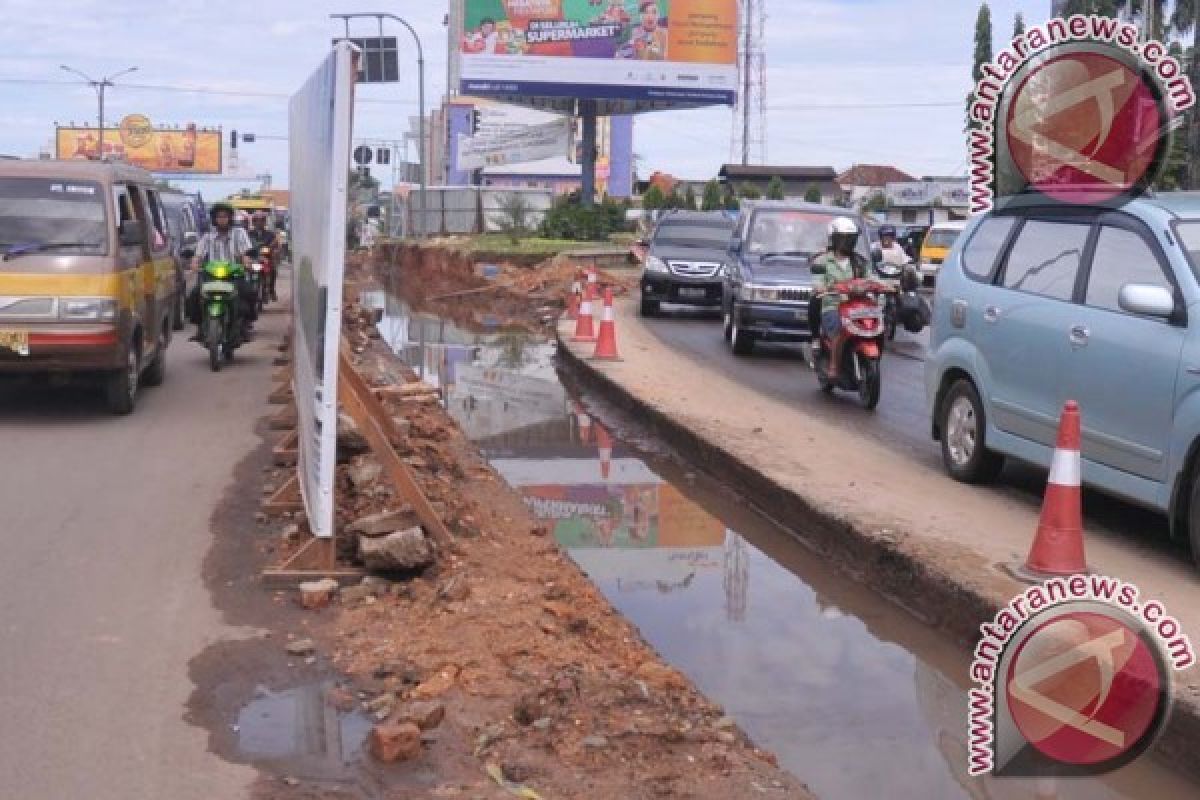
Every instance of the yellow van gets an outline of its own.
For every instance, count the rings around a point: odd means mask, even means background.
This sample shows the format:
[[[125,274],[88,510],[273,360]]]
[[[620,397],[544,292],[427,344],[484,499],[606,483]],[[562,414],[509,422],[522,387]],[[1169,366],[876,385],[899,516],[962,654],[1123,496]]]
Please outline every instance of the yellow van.
[[[178,288],[159,189],[150,173],[127,165],[82,161],[0,160],[0,377],[16,374],[77,375],[100,379],[110,411],[125,415],[133,410],[140,385],[159,385],[164,378]]]
[[[950,221],[936,224],[932,226],[924,238],[920,252],[919,267],[923,280],[926,284],[932,283],[949,252],[966,225],[966,221]]]

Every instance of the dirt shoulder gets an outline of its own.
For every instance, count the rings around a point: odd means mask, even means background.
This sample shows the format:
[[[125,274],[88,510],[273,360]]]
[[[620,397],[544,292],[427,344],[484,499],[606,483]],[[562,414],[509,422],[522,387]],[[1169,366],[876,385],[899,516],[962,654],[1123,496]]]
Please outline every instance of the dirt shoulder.
[[[616,310],[621,362],[589,362],[590,346],[569,343],[569,325],[560,326],[560,350],[579,379],[635,414],[697,466],[718,475],[845,570],[939,628],[973,647],[981,623],[1024,588],[999,567],[1023,560],[1037,524],[1037,512],[1007,501],[1001,494],[959,485],[940,473],[865,438],[811,417],[795,407],[752,391],[672,351],[640,324],[632,301],[621,301]],[[1088,558],[1098,572],[1120,577],[1141,587],[1143,598],[1160,600],[1197,642],[1200,635],[1200,580],[1190,564],[1104,530],[1088,530]],[[1158,750],[1170,763],[1194,773],[1199,769],[1194,755],[1200,747],[1200,667],[1179,674],[1176,710]],[[797,391],[817,391],[815,379],[805,370],[797,369]]]
[[[385,788],[371,797],[687,798],[812,797],[799,780],[776,767],[774,756],[757,749],[724,713],[658,657],[629,622],[620,616],[547,532],[532,518],[520,497],[482,458],[432,393],[383,393],[385,403],[401,429],[394,446],[453,534],[453,549],[440,548],[431,567],[341,589],[330,606],[307,613],[317,650],[350,683],[329,702],[368,709],[387,725],[421,715],[445,718],[424,730],[416,757],[378,771]],[[408,513],[369,453],[355,452],[352,432],[345,432],[338,473],[340,552],[352,559],[359,544],[347,531],[355,521],[384,512]],[[346,314],[358,369],[371,386],[415,384],[415,377],[378,338],[366,310],[351,306]],[[474,280],[439,280],[424,287],[430,295],[473,288]],[[528,302],[511,315],[534,325],[539,311]],[[272,798],[306,797],[303,787],[280,787]],[[353,298],[366,282],[347,290]]]

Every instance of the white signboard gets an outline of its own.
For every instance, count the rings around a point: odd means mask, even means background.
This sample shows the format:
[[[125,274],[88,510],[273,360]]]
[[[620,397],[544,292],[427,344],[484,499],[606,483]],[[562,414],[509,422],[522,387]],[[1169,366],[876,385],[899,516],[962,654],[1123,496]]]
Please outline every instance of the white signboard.
[[[293,386],[298,418],[298,474],[310,528],[319,537],[334,536],[334,481],[336,461],[338,356],[340,335],[353,100],[358,54],[350,44],[342,41],[291,100],[289,119],[292,245],[294,270],[293,315]]]
[[[535,161],[569,153],[571,138],[571,120],[566,117],[546,123],[469,137],[461,135],[458,140],[458,156],[457,165],[460,170],[469,170]]]
[[[959,181],[928,181],[896,182],[887,184],[885,191],[888,204],[892,207],[928,207],[936,205],[955,208],[967,206],[969,201],[969,191],[966,179]]]

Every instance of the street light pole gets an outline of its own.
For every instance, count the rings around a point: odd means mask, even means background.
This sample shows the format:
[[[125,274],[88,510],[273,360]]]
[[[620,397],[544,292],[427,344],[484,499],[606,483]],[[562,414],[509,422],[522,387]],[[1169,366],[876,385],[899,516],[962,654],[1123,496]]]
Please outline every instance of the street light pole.
[[[349,20],[355,18],[374,18],[382,24],[382,19],[389,19],[399,23],[409,31],[417,47],[419,120],[418,125],[418,149],[420,173],[419,189],[421,216],[421,225],[418,235],[424,235],[425,227],[428,223],[427,216],[427,172],[425,102],[425,63],[422,43],[415,29],[404,19],[394,14],[383,12],[361,12],[348,14],[330,14],[331,18],[342,19],[346,24],[348,33]]]
[[[136,71],[138,67],[134,66],[97,80],[78,70],[65,65],[60,65],[61,69],[80,77],[97,92],[98,104],[98,133],[97,156],[98,160],[104,160],[104,125],[105,103],[105,88],[114,86],[115,79]]]

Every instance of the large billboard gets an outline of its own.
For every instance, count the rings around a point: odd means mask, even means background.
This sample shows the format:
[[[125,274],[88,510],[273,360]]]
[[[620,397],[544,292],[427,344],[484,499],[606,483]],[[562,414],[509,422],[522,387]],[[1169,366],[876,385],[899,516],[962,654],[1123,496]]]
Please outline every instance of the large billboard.
[[[466,0],[464,31],[460,44],[462,93],[476,96],[578,98],[643,101],[678,105],[735,104],[738,81],[738,0]]]
[[[299,446],[297,470],[311,530],[318,537],[333,537],[337,412],[337,388],[348,193],[356,54],[352,45],[343,41],[291,99],[289,124],[291,244],[294,264],[293,321],[293,386],[297,412]]]
[[[122,160],[156,173],[179,174],[222,174],[222,138],[221,130],[205,130],[191,124],[181,129],[153,127],[145,117],[132,115],[123,119],[119,127],[104,129],[104,154],[107,158]],[[99,131],[96,127],[58,127],[56,131],[56,156],[60,159],[98,159]]]

